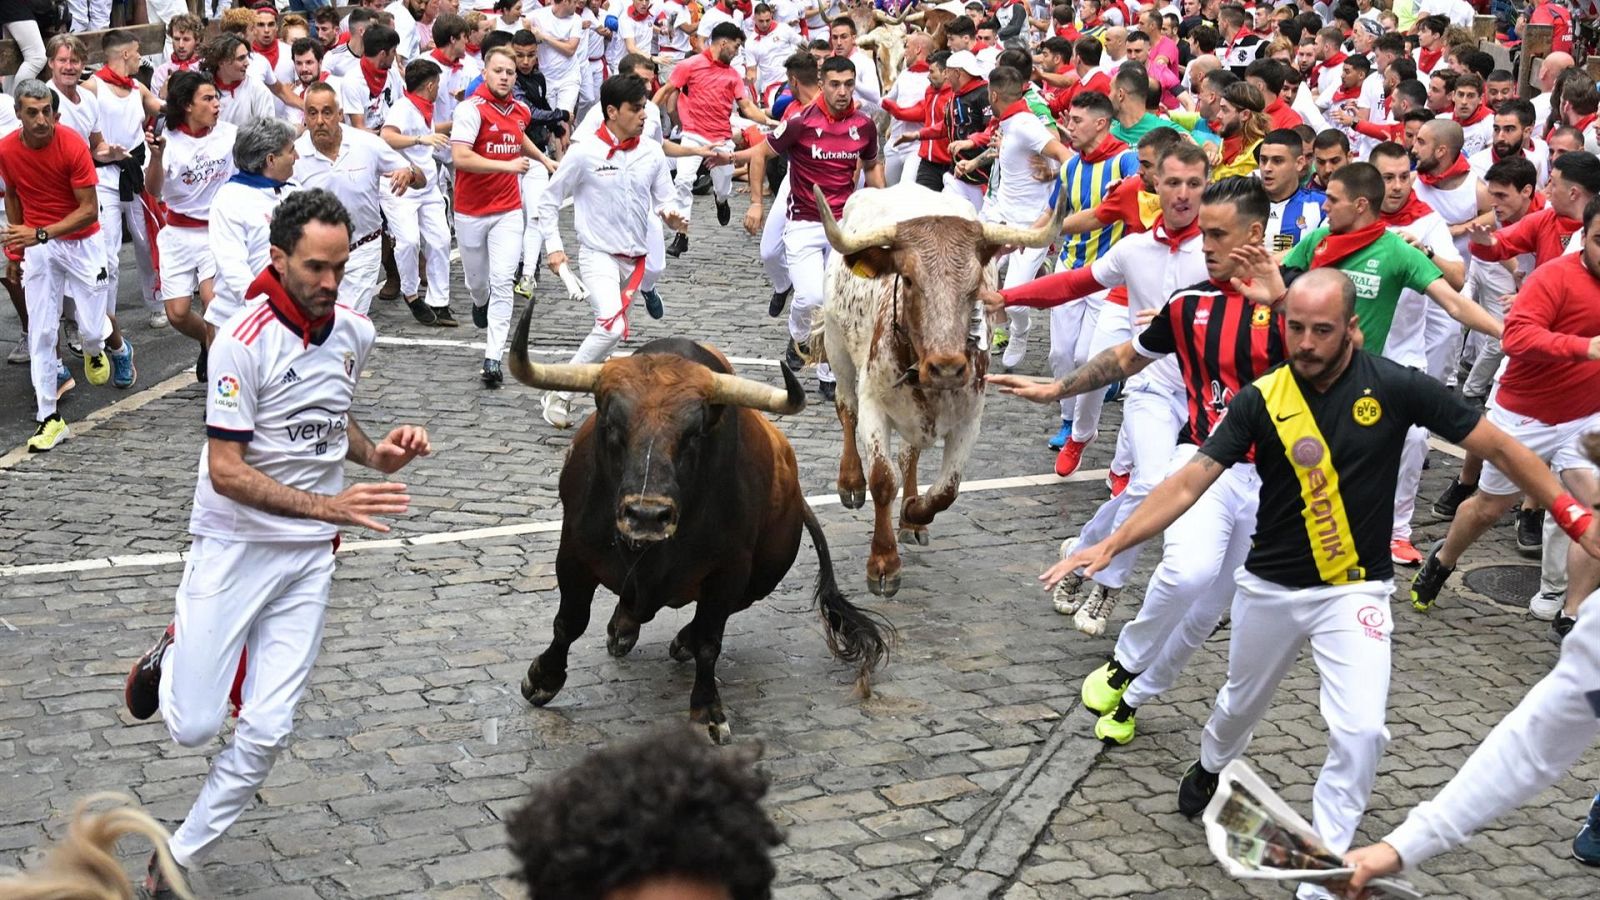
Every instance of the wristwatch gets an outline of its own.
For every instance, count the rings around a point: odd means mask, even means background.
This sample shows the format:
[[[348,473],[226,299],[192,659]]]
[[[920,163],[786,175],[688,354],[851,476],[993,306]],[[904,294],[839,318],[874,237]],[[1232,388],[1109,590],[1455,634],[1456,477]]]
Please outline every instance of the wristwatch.
[[[48,242],[50,238],[48,231],[44,228],[36,228],[35,235],[37,243],[42,245]]]

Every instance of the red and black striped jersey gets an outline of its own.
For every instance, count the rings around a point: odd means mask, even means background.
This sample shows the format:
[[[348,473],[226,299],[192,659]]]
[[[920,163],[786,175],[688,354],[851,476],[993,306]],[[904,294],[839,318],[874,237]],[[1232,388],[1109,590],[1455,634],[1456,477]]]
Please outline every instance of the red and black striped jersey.
[[[1207,280],[1175,292],[1146,330],[1133,343],[1142,356],[1153,358],[1176,354],[1188,401],[1189,417],[1179,436],[1179,443],[1203,444],[1217,426],[1233,398],[1241,389],[1287,358],[1283,318],[1271,308],[1254,304],[1231,288]]]

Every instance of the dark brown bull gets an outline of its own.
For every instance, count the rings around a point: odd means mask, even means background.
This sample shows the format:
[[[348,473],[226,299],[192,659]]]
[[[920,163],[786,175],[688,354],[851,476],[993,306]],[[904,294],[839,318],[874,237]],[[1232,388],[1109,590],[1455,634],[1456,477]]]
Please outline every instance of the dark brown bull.
[[[837,588],[825,535],[801,492],[794,452],[786,439],[760,411],[792,415],[804,408],[805,394],[794,374],[784,367],[785,391],[735,376],[727,359],[715,349],[678,337],[651,341],[633,355],[598,364],[537,365],[527,359],[531,305],[513,334],[510,370],[516,379],[534,388],[595,393],[597,409],[577,430],[558,484],[564,516],[555,569],[561,594],[550,647],[530,665],[521,693],[537,707],[548,703],[566,682],[569,645],[586,630],[596,586],[603,585],[620,597],[607,629],[609,653],[620,658],[634,647],[641,627],[663,608],[695,605],[693,617],[667,648],[673,659],[697,663],[689,716],[720,744],[732,736],[716,686],[715,669],[728,617],[772,593],[797,557],[802,525],[810,533],[820,564],[815,592],[829,649],[838,659],[855,666],[859,691],[868,694],[870,674],[885,657],[890,626],[851,604]]]

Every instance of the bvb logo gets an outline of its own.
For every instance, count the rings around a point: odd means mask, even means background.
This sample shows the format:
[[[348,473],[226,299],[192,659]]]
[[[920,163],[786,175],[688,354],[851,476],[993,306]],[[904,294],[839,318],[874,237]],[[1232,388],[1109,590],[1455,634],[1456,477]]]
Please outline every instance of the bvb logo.
[[[1355,421],[1362,426],[1371,426],[1377,423],[1382,415],[1382,407],[1374,397],[1364,396],[1356,400],[1352,408],[1352,414]]]

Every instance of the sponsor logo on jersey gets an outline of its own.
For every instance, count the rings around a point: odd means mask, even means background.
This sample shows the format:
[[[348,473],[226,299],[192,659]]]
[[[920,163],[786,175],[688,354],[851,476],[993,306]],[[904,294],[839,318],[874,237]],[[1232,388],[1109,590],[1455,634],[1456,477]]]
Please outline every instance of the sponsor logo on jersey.
[[[289,385],[299,382],[300,378],[293,368],[290,368],[284,375],[280,381],[280,385]]]
[[[1382,407],[1375,397],[1367,396],[1362,396],[1355,401],[1352,408],[1352,416],[1358,424],[1369,427],[1376,424],[1382,417]]]
[[[215,406],[222,409],[239,410],[239,401],[240,383],[234,375],[226,374],[219,377],[215,383],[215,394],[213,402]]]

